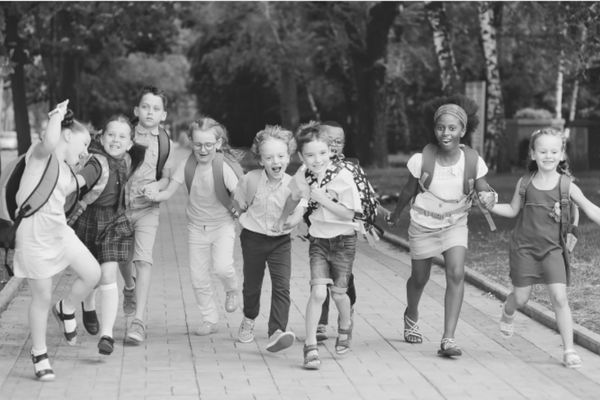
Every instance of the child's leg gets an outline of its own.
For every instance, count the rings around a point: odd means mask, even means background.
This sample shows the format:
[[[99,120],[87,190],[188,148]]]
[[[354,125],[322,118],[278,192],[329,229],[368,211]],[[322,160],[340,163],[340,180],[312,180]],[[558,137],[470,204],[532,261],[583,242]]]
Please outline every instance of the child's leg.
[[[514,287],[512,292],[508,296],[504,305],[504,311],[507,315],[512,316],[516,311],[516,310],[525,305],[528,301],[532,290],[532,286],[526,286],[522,287]]]
[[[564,351],[573,350],[574,346],[573,341],[573,324],[571,312],[568,302],[566,290],[566,285],[561,283],[548,284],[548,287],[551,301],[555,312],[558,328],[561,335]]]
[[[75,310],[75,306],[84,300],[93,290],[100,278],[101,274],[99,264],[86,247],[78,240],[71,243],[65,248],[65,256],[70,262],[70,267],[78,275],[72,286],[69,294],[62,302],[63,310],[65,314],[72,314]]]
[[[445,306],[444,329],[443,338],[454,338],[456,327],[463,301],[464,293],[464,265],[466,253],[466,248],[461,246],[457,246],[451,248],[444,252],[446,279]]]
[[[356,294],[356,289],[354,281],[354,275],[352,272],[349,277],[347,294],[350,300],[351,307],[353,307],[356,302],[357,295]]]
[[[189,254],[190,270],[192,287],[194,291],[196,302],[201,314],[203,322],[214,324],[218,322],[219,316],[213,294],[210,272],[212,260],[211,242],[208,231],[207,233],[204,227],[192,225],[188,225],[189,245]]]
[[[327,325],[328,323],[328,319],[330,300],[330,296],[329,291],[327,291],[325,300],[324,301],[321,308],[321,313],[318,325]]]
[[[106,336],[113,337],[113,329],[118,311],[118,299],[117,274],[118,262],[107,262],[102,264],[101,268],[102,272],[101,281],[99,288],[100,293],[101,317],[101,336]]]
[[[286,331],[288,322],[290,305],[290,290],[291,268],[291,241],[289,235],[285,236],[277,239],[278,243],[275,244],[274,249],[267,257],[267,262],[269,269],[272,286],[271,305],[268,327],[268,335],[270,336],[279,328],[282,332]]]
[[[119,267],[121,275],[123,278],[125,287],[130,289],[135,287],[135,283],[133,275],[133,266],[134,268],[133,262],[121,262],[123,263],[119,263]]]
[[[97,291],[95,287],[95,289],[91,291],[89,295],[83,300],[83,309],[86,311],[91,311],[96,309],[96,300],[95,302],[96,294]]]
[[[245,317],[253,320],[259,315],[260,302],[260,298],[266,263],[266,243],[262,241],[259,234],[244,229],[241,233],[240,238],[243,260],[243,313]]]
[[[306,333],[305,346],[312,345],[316,345],[316,331],[320,312],[322,304],[325,299],[327,291],[327,286],[324,284],[316,284],[311,286],[311,293],[307,304],[305,322]]]
[[[31,332],[32,348],[32,354],[37,355],[46,353],[46,339],[48,312],[51,306],[52,288],[52,278],[44,279],[28,279],[28,284],[30,288],[32,298],[29,309],[29,323]]]
[[[425,286],[429,279],[432,262],[431,258],[427,259],[419,260],[411,260],[411,275],[407,281],[406,285],[407,297],[407,307],[405,313],[407,317],[416,322],[419,318],[418,307]]]
[[[212,245],[212,262],[215,273],[222,283],[226,292],[237,292],[238,288],[238,280],[234,265],[233,255],[235,240],[235,226],[233,222],[224,225],[213,231],[209,234]]]

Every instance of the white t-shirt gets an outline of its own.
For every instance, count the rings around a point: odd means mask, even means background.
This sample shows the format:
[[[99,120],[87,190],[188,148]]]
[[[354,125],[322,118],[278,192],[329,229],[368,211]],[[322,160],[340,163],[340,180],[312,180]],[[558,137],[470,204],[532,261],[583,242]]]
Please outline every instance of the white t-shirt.
[[[463,192],[463,183],[465,164],[464,152],[461,151],[459,160],[453,166],[442,166],[436,161],[434,170],[429,189],[425,192],[419,192],[414,199],[414,205],[429,211],[441,214],[457,209],[465,205],[467,200]],[[440,220],[430,216],[426,216],[416,211],[411,208],[410,213],[411,220],[422,226],[430,228],[440,228],[448,226],[452,224],[451,218],[449,217]],[[407,161],[407,168],[414,178],[420,179],[421,175],[422,161],[422,153],[416,153]],[[478,156],[477,173],[476,180],[487,174],[488,169],[483,159]],[[462,213],[453,215],[452,220],[457,220],[467,215],[467,211]],[[461,200],[457,203],[443,202],[435,196],[448,200]]]
[[[220,202],[215,193],[212,165],[205,167],[200,164],[197,164],[191,186],[186,213],[191,224],[198,225],[203,225],[214,226],[233,221],[233,217],[230,211]],[[223,163],[223,175],[225,186],[233,194],[238,183],[238,179],[235,173],[227,163]],[[185,187],[185,166],[187,162],[186,157],[178,166],[173,175],[172,179]]]

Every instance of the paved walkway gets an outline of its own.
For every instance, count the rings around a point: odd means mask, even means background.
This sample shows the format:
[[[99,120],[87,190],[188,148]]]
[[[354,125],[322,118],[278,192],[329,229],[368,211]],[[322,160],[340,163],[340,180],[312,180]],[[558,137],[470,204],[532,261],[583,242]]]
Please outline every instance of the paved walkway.
[[[561,346],[558,334],[521,315],[516,318],[516,335],[510,340],[503,339],[496,328],[500,302],[476,289],[467,286],[457,338],[465,353],[459,360],[442,359],[436,355],[442,330],[444,281],[443,272],[435,267],[421,302],[421,325],[426,340],[420,345],[409,345],[402,340],[402,314],[405,307],[405,283],[409,274],[408,255],[382,242],[377,252],[362,242],[355,265],[358,298],[352,352],[342,357],[335,356],[332,338],[319,348],[323,366],[318,372],[301,369],[304,314],[308,293],[308,243],[295,237],[293,245],[292,303],[289,326],[301,339],[290,349],[274,355],[266,351],[270,285],[267,277],[263,293],[261,315],[257,318],[255,343],[242,344],[235,341],[242,314],[240,310],[228,315],[221,309],[220,331],[209,337],[198,337],[191,333],[200,320],[190,285],[185,227],[185,195],[182,189],[162,208],[160,229],[155,250],[155,265],[148,311],[148,340],[141,346],[123,346],[126,322],[120,309],[115,332],[116,350],[111,356],[99,356],[96,346],[98,337],[92,337],[79,328],[79,343],[73,347],[67,345],[53,319],[49,321],[48,344],[50,357],[57,376],[54,382],[42,383],[35,381],[29,351],[31,346],[26,319],[30,291],[25,284],[5,312],[0,315],[0,399],[267,399],[593,399],[600,393],[600,357],[578,347],[585,366],[579,370],[570,370],[561,366]],[[55,298],[61,297],[73,277],[67,272],[56,280]],[[329,335],[335,337],[336,312],[332,311]],[[236,247],[236,264],[241,278],[241,251]],[[217,285],[220,304],[224,301],[223,288]]]

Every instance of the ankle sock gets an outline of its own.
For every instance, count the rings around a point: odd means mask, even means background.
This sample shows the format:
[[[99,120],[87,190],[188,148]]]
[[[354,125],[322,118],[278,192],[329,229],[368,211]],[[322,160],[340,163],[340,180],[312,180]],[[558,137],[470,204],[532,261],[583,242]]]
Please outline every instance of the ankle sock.
[[[51,365],[50,364],[49,359],[45,358],[47,359],[42,360],[37,363],[34,363],[34,368],[36,372],[44,370],[51,369]],[[47,348],[40,349],[36,349],[32,348],[30,353],[34,356],[38,356],[47,353]]]

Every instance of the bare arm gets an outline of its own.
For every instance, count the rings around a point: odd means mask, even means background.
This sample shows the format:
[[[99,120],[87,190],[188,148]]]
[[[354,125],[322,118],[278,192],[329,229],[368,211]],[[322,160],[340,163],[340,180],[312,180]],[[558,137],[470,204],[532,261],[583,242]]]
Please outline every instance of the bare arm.
[[[513,218],[517,216],[520,210],[521,206],[521,197],[519,194],[519,189],[521,182],[520,178],[518,182],[517,182],[513,197],[510,203],[501,203],[497,204],[489,210],[493,213],[504,217]]]
[[[177,181],[171,179],[166,189],[160,191],[156,193],[145,193],[146,197],[153,201],[159,202],[167,200],[174,194],[180,185]]]
[[[408,179],[401,191],[395,208],[390,217],[390,220],[393,225],[396,225],[399,221],[401,213],[408,204],[415,194],[417,190],[418,184],[418,179],[413,176],[409,173]]]
[[[59,142],[61,133],[61,123],[67,111],[67,107],[69,100],[65,100],[64,102],[58,104],[56,108],[49,113],[49,119],[46,131],[42,138],[41,143],[36,146],[32,154],[32,156],[39,159],[43,159],[54,152]]]
[[[342,204],[334,201],[330,199],[326,192],[324,188],[313,188],[311,191],[311,198],[336,215],[341,218],[350,220],[354,218],[354,211],[348,208]]]
[[[577,185],[573,184],[572,183],[570,197],[584,212],[592,221],[599,225],[600,225],[600,208],[587,199],[581,190]]]

